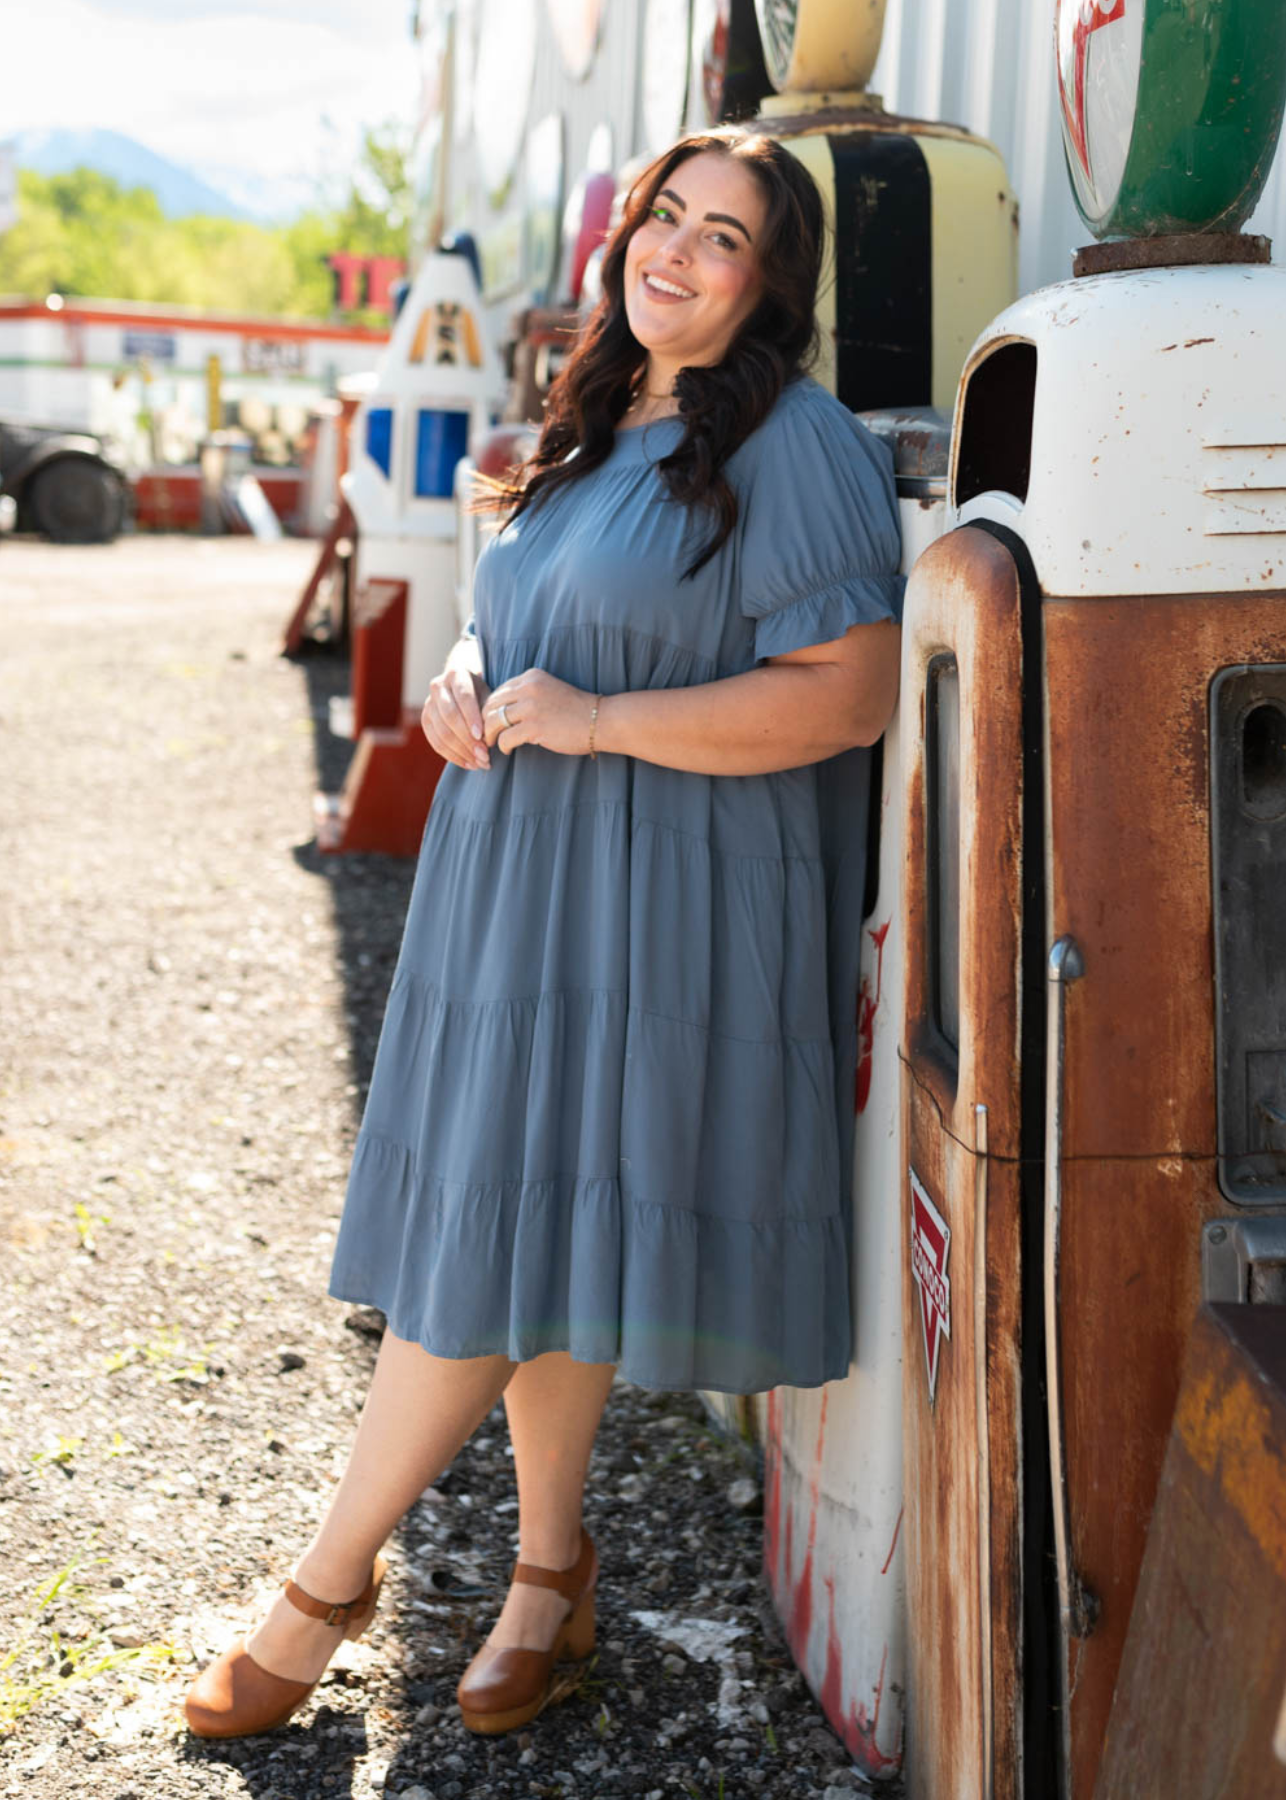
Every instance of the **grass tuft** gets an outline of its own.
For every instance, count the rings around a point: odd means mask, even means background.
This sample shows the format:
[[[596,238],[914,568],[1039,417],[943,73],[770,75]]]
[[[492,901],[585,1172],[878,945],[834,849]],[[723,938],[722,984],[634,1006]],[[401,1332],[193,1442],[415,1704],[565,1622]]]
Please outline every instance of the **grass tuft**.
[[[133,1664],[153,1666],[174,1660],[176,1646],[165,1642],[123,1649],[110,1648],[102,1633],[94,1630],[80,1643],[65,1643],[59,1631],[43,1620],[56,1598],[79,1599],[89,1590],[73,1578],[89,1554],[84,1551],[35,1588],[31,1603],[18,1626],[16,1641],[0,1654],[0,1738],[15,1731],[18,1722],[44,1703],[104,1673]],[[97,1563],[110,1560],[105,1557],[96,1557]]]

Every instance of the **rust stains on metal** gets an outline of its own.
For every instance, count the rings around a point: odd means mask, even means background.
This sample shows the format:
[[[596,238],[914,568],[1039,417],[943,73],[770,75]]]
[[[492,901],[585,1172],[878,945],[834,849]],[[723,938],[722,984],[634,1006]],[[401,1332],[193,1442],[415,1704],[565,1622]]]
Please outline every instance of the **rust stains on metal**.
[[[1210,876],[1208,684],[1215,671],[1228,663],[1286,660],[1286,631],[1279,597],[1242,595],[1195,600],[1186,596],[1046,602],[1042,608],[1047,668],[1053,935],[1068,931],[1078,940],[1090,979],[1077,984],[1070,1001],[1067,1073],[1069,1144],[1082,1157],[1213,1155],[1215,1145],[1212,918]]]
[[[1286,1358],[1282,1308],[1245,1305],[1202,1309],[1193,1328],[1107,1736],[1097,1800],[1134,1800],[1139,1793],[1217,1792],[1229,1800],[1286,1800],[1286,1759],[1273,1755],[1286,1671]]]
[[[1103,1604],[1094,1632],[1070,1647],[1076,1683],[1071,1717],[1073,1794],[1092,1794],[1176,1397],[1184,1345],[1200,1300],[1201,1225],[1228,1208],[1217,1185],[1215,1002],[1211,868],[1209,686],[1216,671],[1233,663],[1286,660],[1281,596],[1259,594],[1046,601],[1042,609],[1046,660],[1051,935],[1075,937],[1086,971],[1067,993],[1061,1302],[1066,1460],[1073,1564]]]
[[[934,1402],[929,1400],[919,1287],[911,1268],[909,1217],[903,1239],[905,1515],[903,1534],[908,1577],[910,1685],[915,1698],[908,1748],[908,1791],[913,1800],[983,1800],[989,1766],[1001,1800],[1017,1795],[1020,1764],[1020,1512],[1018,1316],[1019,1299],[1018,1006],[1022,768],[1021,649],[1017,571],[1007,551],[990,534],[964,527],[929,548],[912,574],[904,625],[904,717],[907,721],[903,901],[906,941],[902,1102],[908,1161],[950,1233],[943,1274],[949,1279],[950,1337],[940,1346]],[[954,1058],[935,1029],[931,999],[926,825],[925,700],[932,660],[949,650],[958,669],[960,733],[959,1048]],[[975,1153],[976,1103],[987,1106],[991,1155]],[[979,1288],[973,1279],[977,1256],[984,1255],[989,1278]],[[983,1607],[990,1621],[990,1667],[984,1657]],[[988,1446],[988,1481],[979,1480],[983,1438]],[[919,715],[907,703],[914,688]]]
[[[945,123],[886,113],[875,96],[865,96],[866,105],[845,104],[821,107],[797,114],[766,114],[743,122],[747,130],[771,136],[785,135],[794,138],[818,135],[831,136],[862,131],[939,139],[976,145],[981,141],[966,128]]]
[[[1271,261],[1271,239],[1241,232],[1211,231],[1111,241],[1084,246],[1074,253],[1073,276],[1078,277],[1127,270],[1220,264],[1262,264]]]

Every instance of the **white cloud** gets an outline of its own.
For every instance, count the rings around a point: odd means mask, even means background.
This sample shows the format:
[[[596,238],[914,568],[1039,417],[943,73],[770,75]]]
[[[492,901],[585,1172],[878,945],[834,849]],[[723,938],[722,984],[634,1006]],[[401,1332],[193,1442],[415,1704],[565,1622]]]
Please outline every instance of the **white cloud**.
[[[0,61],[0,121],[5,132],[31,126],[106,127],[136,138],[163,155],[197,171],[220,166],[284,179],[311,175],[350,158],[361,126],[391,118],[413,119],[417,88],[416,55],[409,35],[407,0],[325,0],[306,9],[294,0],[242,0],[240,5],[183,4],[181,0],[42,0],[42,5],[14,9],[6,20],[4,54]]]

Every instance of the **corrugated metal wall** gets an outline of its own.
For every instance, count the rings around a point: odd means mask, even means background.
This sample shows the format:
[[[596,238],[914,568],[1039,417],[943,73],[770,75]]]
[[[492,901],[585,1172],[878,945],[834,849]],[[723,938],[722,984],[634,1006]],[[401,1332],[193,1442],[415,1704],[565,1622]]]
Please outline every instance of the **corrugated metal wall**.
[[[889,110],[962,125],[992,140],[1003,153],[1021,207],[1019,284],[1023,292],[1070,276],[1072,250],[1091,239],[1074,207],[1064,165],[1054,68],[1053,0],[888,0],[883,45],[871,84]],[[1274,238],[1274,261],[1286,261],[1286,169],[1280,146],[1262,200],[1248,227]]]

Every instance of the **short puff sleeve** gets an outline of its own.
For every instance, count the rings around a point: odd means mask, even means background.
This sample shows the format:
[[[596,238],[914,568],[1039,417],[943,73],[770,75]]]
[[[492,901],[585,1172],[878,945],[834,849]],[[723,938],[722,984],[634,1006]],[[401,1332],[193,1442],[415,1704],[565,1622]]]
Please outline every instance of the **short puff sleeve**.
[[[759,660],[841,638],[851,625],[901,618],[906,578],[899,572],[901,537],[891,451],[830,393],[808,379],[798,389],[788,389],[762,430],[762,449],[744,505],[740,611],[755,622],[754,651]]]

